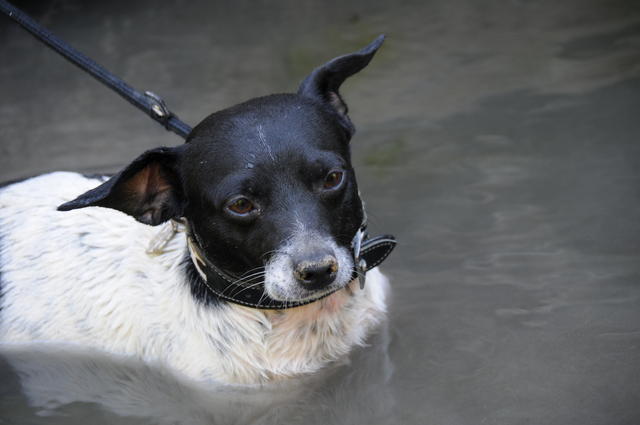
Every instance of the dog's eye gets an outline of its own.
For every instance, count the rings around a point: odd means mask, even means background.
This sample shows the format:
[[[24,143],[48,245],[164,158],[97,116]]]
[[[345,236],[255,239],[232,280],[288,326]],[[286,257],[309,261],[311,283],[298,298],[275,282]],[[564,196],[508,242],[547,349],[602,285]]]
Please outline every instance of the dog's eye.
[[[340,186],[342,182],[345,174],[341,171],[331,171],[325,178],[323,186],[323,189],[328,190],[334,189]]]
[[[243,197],[239,197],[234,200],[225,207],[234,214],[241,215],[246,215],[250,213],[255,210],[254,204],[248,199]]]

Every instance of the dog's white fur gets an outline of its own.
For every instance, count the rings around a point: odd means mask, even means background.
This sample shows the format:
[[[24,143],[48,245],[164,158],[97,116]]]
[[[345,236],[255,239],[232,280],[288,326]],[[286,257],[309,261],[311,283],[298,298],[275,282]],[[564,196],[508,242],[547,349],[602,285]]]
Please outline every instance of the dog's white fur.
[[[308,305],[278,312],[252,309],[233,304],[207,306],[195,300],[186,282],[182,268],[186,246],[185,237],[181,234],[171,240],[162,255],[152,256],[145,252],[149,242],[158,233],[158,228],[145,225],[120,212],[103,208],[87,208],[66,212],[56,212],[56,206],[98,185],[100,181],[74,173],[56,172],[31,179],[0,189],[0,290],[0,342],[26,342],[69,343],[137,357],[149,362],[158,362],[196,379],[211,379],[222,382],[246,384],[264,382],[316,371],[329,362],[344,356],[353,346],[363,344],[368,331],[384,317],[388,280],[376,269],[368,271],[366,289],[360,290],[355,282],[326,298]]]

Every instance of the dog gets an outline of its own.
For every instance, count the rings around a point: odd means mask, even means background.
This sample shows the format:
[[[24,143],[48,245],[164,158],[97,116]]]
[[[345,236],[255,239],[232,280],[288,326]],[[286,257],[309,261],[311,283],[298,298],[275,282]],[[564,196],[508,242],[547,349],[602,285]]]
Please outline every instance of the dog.
[[[117,174],[107,177],[57,171],[6,186],[0,190],[0,341],[5,344],[52,343],[78,345],[161,364],[194,379],[236,384],[257,384],[312,373],[364,343],[368,333],[385,317],[388,280],[376,267],[395,243],[389,238],[363,249],[365,215],[350,157],[349,141],[355,131],[339,89],[344,80],[366,67],[384,40],[382,35],[360,51],[338,57],[313,70],[301,84],[296,94],[277,94],[256,98],[210,115],[194,128],[182,146],[157,148],[143,153]],[[381,246],[385,252],[367,266],[360,252],[370,254]]]

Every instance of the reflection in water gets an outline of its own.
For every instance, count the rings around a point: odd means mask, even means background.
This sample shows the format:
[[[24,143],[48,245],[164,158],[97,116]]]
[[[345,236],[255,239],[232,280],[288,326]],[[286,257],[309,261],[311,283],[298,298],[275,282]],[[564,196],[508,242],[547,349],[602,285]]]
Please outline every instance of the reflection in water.
[[[222,386],[214,384],[196,383],[175,375],[162,367],[145,364],[126,358],[115,358],[108,355],[71,346],[48,347],[44,346],[3,345],[0,352],[13,369],[18,379],[5,379],[7,394],[18,391],[18,382],[29,408],[33,411],[32,423],[76,423],[66,415],[71,406],[78,419],[96,414],[96,406],[103,411],[97,418],[103,417],[105,423],[135,419],[156,424],[244,424],[366,423],[390,420],[393,410],[393,399],[388,389],[392,368],[387,352],[388,332],[384,324],[382,330],[371,337],[371,346],[356,351],[347,363],[334,365],[315,375],[260,387],[244,386]],[[10,410],[0,404],[3,419],[9,423],[26,423],[25,410],[12,406]]]

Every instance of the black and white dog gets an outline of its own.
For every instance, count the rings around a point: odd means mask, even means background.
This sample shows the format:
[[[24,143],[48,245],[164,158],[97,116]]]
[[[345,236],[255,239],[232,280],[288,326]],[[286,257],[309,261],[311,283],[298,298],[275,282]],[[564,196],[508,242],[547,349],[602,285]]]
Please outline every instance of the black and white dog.
[[[302,83],[297,94],[280,94],[257,98],[211,115],[194,128],[184,145],[147,151],[110,179],[89,178],[77,173],[55,172],[10,185],[0,191],[1,256],[0,341],[6,344],[45,342],[76,344],[161,363],[196,379],[210,379],[230,383],[257,383],[313,372],[363,342],[370,329],[384,317],[388,281],[375,267],[386,255],[386,251],[367,266],[360,259],[364,213],[350,159],[349,139],[355,131],[338,90],[343,81],[366,66],[382,43],[381,36],[362,50],[336,58],[314,70]],[[383,241],[378,244],[389,251],[393,241]],[[367,269],[366,286],[358,285]]]

